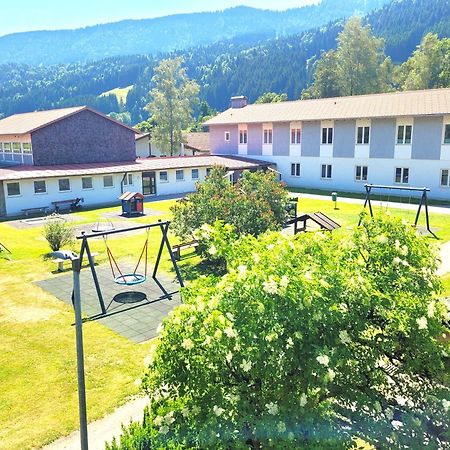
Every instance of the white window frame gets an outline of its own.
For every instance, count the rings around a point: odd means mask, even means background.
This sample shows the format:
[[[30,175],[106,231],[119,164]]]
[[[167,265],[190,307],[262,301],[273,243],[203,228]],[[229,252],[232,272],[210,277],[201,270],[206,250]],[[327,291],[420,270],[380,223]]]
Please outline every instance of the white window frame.
[[[191,179],[194,180],[198,180],[199,178],[199,170],[198,168],[195,168],[191,169]],[[197,174],[197,177],[195,177],[193,176],[194,172],[195,170]]]
[[[321,164],[321,179],[326,180],[332,179],[332,164]],[[324,166],[325,168],[325,176],[323,176],[324,172]]]
[[[81,186],[82,190],[92,190],[94,189],[93,184],[93,177],[91,176],[84,176],[86,177],[81,177]],[[90,179],[90,182],[91,186],[89,187],[84,187],[83,184],[83,180],[85,180],[86,179]]]
[[[369,119],[359,119],[356,121],[355,132],[355,140],[356,146],[366,146],[370,145],[371,133],[371,120]],[[361,139],[362,137],[361,142],[358,142],[359,134],[359,132],[360,128],[362,132]],[[367,129],[368,135],[368,139],[366,143],[365,141],[365,135]]]
[[[24,142],[26,143],[22,143],[22,153],[25,155],[32,155],[32,146],[31,142]],[[25,149],[25,146],[29,146],[29,149]]]
[[[14,141],[16,142],[12,142],[12,150],[13,154],[20,155],[22,154],[22,146],[20,142]],[[18,151],[13,147],[18,146]]]
[[[103,188],[106,189],[110,189],[114,188],[114,176],[112,175],[104,175],[103,178]],[[111,178],[112,184],[107,186],[106,187],[105,182],[106,178]]]
[[[20,182],[7,182],[6,185],[6,189],[7,197],[11,198],[20,197],[21,195],[21,189]],[[8,190],[8,186],[10,185],[18,185],[19,189],[19,193],[17,194],[9,194]]]
[[[13,152],[12,143],[10,142],[4,142],[3,145],[3,150],[5,154],[12,154]],[[9,146],[9,150],[6,150],[6,146]]]
[[[291,171],[290,176],[296,178],[301,177],[301,164],[299,163],[291,163]]]
[[[440,187],[445,188],[450,188],[450,169],[441,169],[440,172],[440,178],[439,183]],[[447,184],[443,184],[442,181],[443,173],[444,171],[447,172]]]
[[[399,184],[408,185],[410,181],[410,168],[408,167],[395,167],[394,174],[394,182],[395,184]],[[400,170],[400,181],[397,181],[397,171]],[[407,170],[407,181],[404,181],[405,177],[405,170]]]
[[[290,132],[290,145],[300,145],[301,143],[302,131],[301,127],[297,126],[299,127],[291,127]]]
[[[360,182],[367,182],[368,178],[368,166],[366,165],[356,165],[355,168],[355,181]],[[365,179],[364,177],[364,167],[366,172]],[[358,167],[360,172],[359,177],[358,176]]]
[[[47,184],[45,179],[43,180],[33,180],[33,186],[34,194],[37,195],[43,195],[47,194]],[[45,187],[45,191],[40,192],[36,192],[36,184],[34,184],[39,182],[43,182]]]
[[[123,185],[126,186],[132,186],[133,184],[133,174],[131,173],[126,173],[124,178],[123,181]]]
[[[62,178],[58,179],[58,191],[61,193],[71,192],[71,182],[70,178],[66,177],[64,178]],[[60,181],[64,181],[62,180],[67,180],[69,183],[69,189],[65,190],[61,190],[61,188]]]
[[[408,146],[412,145],[414,130],[413,121],[412,119],[408,119],[402,118],[403,119],[398,119],[396,122],[396,126],[395,145],[404,146]],[[411,129],[410,142],[406,142],[406,131],[407,127],[411,127]],[[398,135],[399,136],[400,127],[402,127],[403,131],[403,136],[401,140],[399,141]]]
[[[238,127],[238,154],[243,155],[247,155],[248,141],[248,129],[247,124],[239,124]]]
[[[159,174],[159,182],[162,183],[168,183],[169,181],[168,171],[160,171]],[[165,174],[165,179],[162,178],[162,174]]]
[[[333,145],[334,137],[334,121],[330,120],[326,120],[321,122],[320,137],[320,144],[324,146],[331,146]],[[325,136],[326,134],[325,142],[323,142],[324,130],[325,129],[326,129]],[[331,135],[331,143],[330,140],[330,133]]]
[[[446,145],[444,146],[450,145],[450,116],[445,116],[447,117],[444,117],[443,125],[442,138],[442,145]],[[446,143],[446,130],[447,126],[449,130],[449,136]]]
[[[224,134],[224,140],[225,142],[229,142],[230,140],[230,131],[225,131]]]
[[[181,182],[185,181],[184,170],[185,169],[177,169],[175,173],[176,177],[176,182]],[[182,174],[182,178],[178,178],[178,174],[180,173]]]
[[[270,147],[273,143],[273,129],[272,124],[263,124],[263,145],[270,145]]]

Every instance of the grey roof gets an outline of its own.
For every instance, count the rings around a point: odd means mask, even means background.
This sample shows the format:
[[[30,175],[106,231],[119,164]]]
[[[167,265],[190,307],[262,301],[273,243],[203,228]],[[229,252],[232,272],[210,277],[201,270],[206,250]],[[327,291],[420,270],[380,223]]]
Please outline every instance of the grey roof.
[[[69,108],[57,109],[42,111],[31,112],[13,115],[0,120],[0,135],[18,135],[27,134],[49,125],[62,119],[70,116],[84,110],[88,110],[118,124],[136,133],[140,132],[130,127],[86,106],[80,106]]]
[[[410,91],[365,95],[319,99],[302,100],[262,104],[253,104],[240,108],[230,108],[217,116],[205,122],[205,125],[278,122],[330,120],[368,118],[395,117],[450,114],[450,88]]]

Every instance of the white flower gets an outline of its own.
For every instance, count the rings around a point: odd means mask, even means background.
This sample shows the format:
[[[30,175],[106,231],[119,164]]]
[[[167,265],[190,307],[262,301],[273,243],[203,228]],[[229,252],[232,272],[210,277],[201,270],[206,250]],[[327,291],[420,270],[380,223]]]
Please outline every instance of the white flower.
[[[238,280],[241,280],[245,278],[247,274],[247,267],[244,265],[239,265],[237,269],[238,271],[238,277],[237,275]]]
[[[226,316],[232,323],[235,319],[234,316],[229,312],[228,313],[227,311]]]
[[[336,374],[334,370],[329,368],[327,372],[327,375],[330,382],[333,382],[334,378],[335,378]]]
[[[265,405],[267,409],[269,414],[273,415],[277,415],[279,410],[278,407],[279,406],[275,403],[271,402]]]
[[[294,343],[293,339],[290,337],[289,337],[286,342],[287,342],[286,344],[286,348],[288,348],[288,349],[293,347]]]
[[[260,259],[260,258],[259,254],[255,253],[251,256],[253,257],[253,261],[256,263],[259,263]]]
[[[396,257],[393,259],[393,263],[396,265],[400,264],[402,262],[401,258],[397,257]]]
[[[213,410],[214,414],[218,417],[223,414],[223,413],[225,410],[223,408],[219,407],[216,405],[213,408]]]
[[[407,246],[405,245],[403,245],[400,250],[400,254],[404,256],[408,255],[409,250]]]
[[[244,372],[249,372],[251,370],[252,364],[250,361],[243,360],[243,361],[240,366]]]
[[[174,412],[172,411],[168,413],[164,416],[164,421],[166,424],[167,425],[171,425],[175,420],[174,416],[173,418]]]
[[[263,283],[263,290],[268,293],[271,294],[277,294],[278,292],[278,287],[276,282],[273,278],[273,276],[270,276],[268,280]]]
[[[427,318],[423,316],[417,319],[416,318],[416,322],[420,331],[421,330],[427,329]]]
[[[269,244],[268,246],[267,244],[267,249],[270,251],[274,249],[274,244]]]
[[[193,415],[197,415],[199,414],[201,410],[199,406],[196,405],[192,407],[192,413]]]
[[[396,239],[395,241],[395,245],[394,243],[396,250],[398,250],[400,249],[400,243],[398,239]]]
[[[281,278],[279,283],[281,288],[286,289],[289,283],[289,279],[288,276],[284,275]]]
[[[435,315],[435,302],[434,300],[430,302],[427,309],[427,315],[430,319],[431,318]]]
[[[308,280],[312,280],[313,278],[311,271],[309,271],[304,274],[304,278]]]
[[[160,427],[159,432],[159,433],[164,435],[168,433],[169,431],[169,427],[166,425],[164,425]]]
[[[271,333],[267,335],[266,335],[265,339],[267,342],[271,342],[277,339],[278,338],[278,334],[275,332],[273,332]]]
[[[326,355],[319,355],[316,359],[321,365],[328,366],[329,362],[329,357]]]
[[[211,340],[212,342],[211,336],[207,335],[205,338],[204,344],[207,346],[211,345]]]
[[[164,419],[163,417],[158,415],[159,416],[157,416],[153,419],[153,423],[155,426],[159,426],[162,425]]]
[[[388,238],[385,235],[381,234],[376,237],[377,242],[382,243],[380,244],[384,244],[388,242]]]
[[[295,435],[292,431],[290,432],[289,432],[287,436],[288,440],[293,441],[295,437]]]
[[[344,344],[349,344],[351,341],[351,339],[347,331],[345,330],[343,330],[339,332],[339,337],[340,341]]]
[[[450,401],[446,399],[443,399],[442,402],[443,407],[445,412],[447,412],[450,408]]]
[[[185,339],[184,339],[181,345],[182,345],[183,348],[187,350],[191,350],[194,346],[194,345],[193,341],[189,338]]]
[[[286,430],[286,426],[284,422],[280,421],[277,425],[277,429],[279,433],[284,433]]]
[[[307,397],[305,393],[302,393],[300,397],[300,403],[299,403],[301,407],[304,407],[307,403]]]
[[[222,337],[222,331],[221,329],[217,329],[215,333],[214,334],[215,339],[220,340]]]
[[[225,357],[226,361],[229,363],[230,363],[233,357],[233,354],[230,352],[228,352]]]
[[[189,414],[189,409],[186,407],[184,407],[181,412],[181,414],[184,415],[182,416],[186,418]]]
[[[230,327],[228,327],[224,329],[224,333],[230,338],[235,338],[236,336],[236,332]]]
[[[212,244],[208,251],[209,254],[211,255],[215,255],[217,252],[217,250],[214,244]]]

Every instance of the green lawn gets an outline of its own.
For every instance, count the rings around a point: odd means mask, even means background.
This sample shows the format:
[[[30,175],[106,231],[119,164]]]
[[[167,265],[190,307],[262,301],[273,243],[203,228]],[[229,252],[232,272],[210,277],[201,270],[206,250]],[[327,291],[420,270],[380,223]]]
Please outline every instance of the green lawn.
[[[12,261],[0,258],[0,296],[2,303],[0,310],[0,384],[0,448],[9,450],[36,448],[78,428],[78,418],[75,341],[72,309],[34,285],[34,281],[60,276],[51,272],[55,269],[53,263],[43,257],[49,250],[42,234],[42,227],[19,230],[13,227],[7,222],[1,222],[0,227],[0,241],[13,251]],[[138,391],[138,381],[144,367],[143,361],[151,344],[134,344],[119,336],[96,322],[89,322],[84,327],[88,415],[89,421],[101,417]],[[332,201],[300,199],[298,206],[299,212],[323,211],[343,226],[337,233],[347,233],[357,222],[361,206],[339,202],[339,210],[334,210]],[[111,239],[110,245],[115,255],[122,260],[135,260],[142,246],[145,233],[137,235]],[[131,220],[141,223],[147,223],[170,218],[169,208],[175,200],[146,203],[146,207],[156,214]],[[88,210],[73,214],[80,219],[76,224],[95,223],[103,213],[119,213],[118,206],[96,210]],[[450,239],[450,216],[432,215],[431,222],[442,242]],[[180,264],[185,273],[193,276],[198,258],[186,256]],[[92,241],[93,251],[99,251],[98,264],[107,263],[103,241]],[[153,256],[159,243],[159,232],[155,229],[150,233],[150,252]],[[414,212],[391,210],[396,214],[412,221]],[[169,270],[170,264],[166,256],[163,261],[162,269]],[[450,292],[450,277],[445,277],[445,289]]]
[[[99,96],[115,95],[119,103],[125,104],[126,103],[126,99],[129,92],[133,87],[133,85],[132,85],[122,88],[118,88],[120,87],[105,92],[101,94]]]

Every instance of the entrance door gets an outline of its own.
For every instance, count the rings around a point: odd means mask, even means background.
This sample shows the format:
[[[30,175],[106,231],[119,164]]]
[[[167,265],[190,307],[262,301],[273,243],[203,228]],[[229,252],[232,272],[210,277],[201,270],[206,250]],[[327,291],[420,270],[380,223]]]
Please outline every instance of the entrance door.
[[[142,175],[142,193],[145,195],[155,195],[156,193],[156,173],[154,172],[143,172]]]

